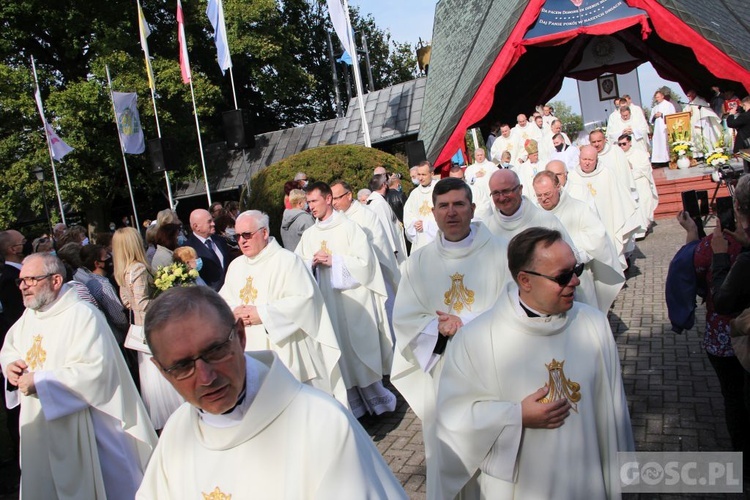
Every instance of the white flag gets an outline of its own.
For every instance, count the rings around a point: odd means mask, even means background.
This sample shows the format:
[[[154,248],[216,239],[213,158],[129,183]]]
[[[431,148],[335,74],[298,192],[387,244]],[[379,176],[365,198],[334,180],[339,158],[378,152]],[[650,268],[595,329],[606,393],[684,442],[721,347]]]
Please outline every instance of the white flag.
[[[206,13],[214,30],[214,38],[217,49],[217,59],[223,75],[227,69],[232,67],[231,55],[229,50],[226,32],[225,19],[223,9],[223,5],[221,0],[209,0]]]
[[[332,24],[346,52],[347,52],[354,58],[356,54],[356,47],[351,32],[347,27],[350,23],[348,14],[345,10],[340,0],[327,0],[327,4]]]
[[[145,143],[137,106],[137,93],[130,93],[112,92],[119,136],[125,153],[134,154],[139,154],[145,152]]]
[[[61,160],[70,152],[74,149],[65,143],[56,133],[49,123],[45,122],[45,126],[53,159],[57,160]]]

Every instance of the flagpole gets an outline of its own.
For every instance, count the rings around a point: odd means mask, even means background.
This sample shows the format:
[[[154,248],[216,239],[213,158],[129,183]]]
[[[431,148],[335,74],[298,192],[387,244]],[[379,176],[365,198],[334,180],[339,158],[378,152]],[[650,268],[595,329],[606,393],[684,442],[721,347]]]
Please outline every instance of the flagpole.
[[[236,111],[238,108],[238,103],[235,88],[235,84],[233,76],[233,71],[231,65],[229,68],[233,96],[235,108]]]
[[[352,47],[349,48],[350,54],[353,58],[353,68],[357,93],[357,97],[360,110],[364,140],[364,145],[367,147],[371,147],[371,142],[368,123],[367,124],[366,114],[364,106],[363,90],[362,79],[360,71],[358,57],[356,47],[356,41],[352,38]],[[353,28],[352,27],[349,12],[348,0],[343,0],[348,33],[352,33]]]
[[[116,127],[119,143],[121,147],[121,152],[128,186],[135,220],[135,228],[140,228],[140,224],[137,212],[130,178],[129,174],[129,170],[125,154],[125,150],[119,130],[119,125],[117,122],[117,114],[112,91],[111,79],[108,65],[105,65],[106,72],[108,83],[108,87],[112,104],[114,120]]]
[[[146,61],[147,76],[149,77],[149,85],[154,113],[158,137],[160,139],[162,137],[156,104],[155,91],[155,84],[153,78],[153,72],[150,66],[149,54],[147,42],[147,38],[151,31],[147,29],[147,25],[143,16],[140,0],[137,0],[137,4],[139,20],[139,31],[142,47]],[[169,177],[167,169],[164,174],[170,209],[174,210],[175,205],[173,199]]]
[[[205,160],[202,143],[199,121],[195,99],[193,86],[191,77],[189,84],[191,92],[196,127],[199,145],[199,149],[201,158],[204,181],[206,189],[206,193],[209,207],[212,203],[209,185],[207,177],[207,173]]]
[[[50,159],[53,176],[61,217],[62,223],[67,225],[64,212],[58,181],[50,139],[47,129],[47,124],[46,119],[43,113],[43,109],[39,109],[43,126]],[[33,56],[31,56],[31,60],[36,89],[39,93],[39,100],[41,105],[41,94],[39,88],[37,73]]]

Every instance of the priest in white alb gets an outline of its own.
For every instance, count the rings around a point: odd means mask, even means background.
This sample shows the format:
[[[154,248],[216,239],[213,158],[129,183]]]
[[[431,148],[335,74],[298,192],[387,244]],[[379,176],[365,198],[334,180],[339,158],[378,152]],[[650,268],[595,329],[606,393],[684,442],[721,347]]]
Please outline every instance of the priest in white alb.
[[[81,300],[73,287],[64,284],[65,266],[56,256],[38,253],[25,258],[18,278],[26,311],[8,332],[0,353],[0,364],[6,379],[6,404],[10,408],[20,405],[21,498],[26,499],[132,499],[143,477],[143,472],[156,444],[157,437],[114,337],[103,314],[90,304]]]
[[[414,253],[405,263],[403,278],[394,309],[394,325],[396,340],[391,380],[421,420],[427,467],[428,484],[432,484],[437,464],[435,434],[435,398],[442,366],[444,349],[453,336],[460,335],[463,327],[494,304],[507,279],[506,241],[493,236],[481,222],[471,222],[474,212],[471,189],[460,179],[447,178],[439,181],[434,188],[434,211],[439,230],[436,240]]]
[[[411,242],[411,253],[434,240],[437,232],[437,228],[432,211],[432,190],[436,181],[432,177],[434,169],[427,160],[418,165],[417,176],[419,183],[411,192],[404,206],[404,226],[407,239]]]
[[[634,443],[617,348],[605,314],[573,300],[580,268],[571,249],[556,231],[533,227],[516,236],[509,244],[508,263],[514,282],[508,284],[495,306],[471,323],[449,344],[438,390],[437,434],[439,441],[439,486],[433,490],[435,499],[471,498],[502,499],[620,499],[619,452],[633,451]]]
[[[653,107],[650,114],[650,121],[653,126],[653,130],[651,160],[652,163],[668,163],[670,160],[670,141],[666,124],[665,117],[676,112],[673,104],[666,99],[662,91],[656,91],[654,95],[654,99],[656,103]]]
[[[580,157],[580,163],[577,169],[569,173],[567,184],[567,192],[576,199],[583,200],[588,195],[592,197],[596,205],[598,213],[617,250],[619,259],[623,269],[628,267],[627,257],[629,246],[640,229],[641,216],[628,188],[620,183],[618,178],[612,170],[607,168],[601,168],[598,164],[598,155],[596,149],[592,146],[582,146]]]
[[[529,139],[522,145],[527,154],[527,159],[521,165],[511,168],[518,176],[523,187],[522,192],[523,196],[529,200],[535,200],[532,183],[534,176],[540,171],[544,169],[545,163],[540,162],[539,145],[537,140]]]
[[[584,203],[571,197],[562,190],[556,175],[550,169],[537,174],[534,180],[534,188],[541,208],[555,215],[562,223],[575,245],[579,261],[586,264],[581,278],[581,286],[576,290],[588,294],[594,293],[594,300],[583,300],[606,314],[614,301],[625,282],[625,277],[614,245],[598,215]],[[591,290],[581,290],[590,274]]]
[[[316,182],[306,187],[307,201],[316,223],[303,233],[295,253],[300,256],[314,273],[330,316],[341,352],[339,363],[347,390],[349,405],[356,418],[368,413],[380,414],[395,410],[396,398],[382,383],[383,376],[389,374],[392,362],[392,337],[385,307],[387,292],[380,266],[365,232],[353,221],[333,210],[331,188],[323,182]]]
[[[696,91],[691,89],[685,93],[689,101],[682,110],[691,112],[692,138],[697,152],[702,155],[704,151],[710,151],[717,147],[723,138],[723,132],[720,118],[713,110],[708,102],[704,99],[697,95]]]
[[[269,499],[408,498],[365,431],[349,412],[327,394],[300,382],[273,351],[246,351],[245,322],[236,319],[226,303],[208,287],[171,288],[153,302],[145,320],[146,335],[153,355],[152,361],[186,401],[167,422],[136,497],[140,500],[257,498]]]
[[[653,170],[648,153],[638,149],[633,146],[630,136],[624,135],[619,137],[617,144],[621,148],[630,164],[639,198],[639,202],[638,206],[643,224],[640,230],[635,234],[636,239],[645,237],[646,233],[650,226],[654,221],[654,214],[657,207],[659,199],[655,181],[653,175]]]
[[[297,379],[304,383],[320,389],[347,404],[346,391],[338,364],[341,354],[336,336],[321,294],[312,276],[300,258],[282,247],[269,233],[268,215],[256,210],[240,213],[235,222],[237,241],[243,255],[231,263],[223,286],[219,292],[232,310],[236,319],[244,321],[248,351],[273,350]]]
[[[486,159],[484,148],[476,148],[474,156],[475,162],[467,167],[464,173],[464,179],[471,189],[475,206],[476,205],[478,214],[483,214],[491,211],[492,202],[489,193],[489,180],[491,176],[499,168],[493,162]]]
[[[397,217],[391,206],[385,198],[388,188],[387,176],[383,174],[373,175],[369,185],[370,192],[367,197],[365,204],[373,211],[381,222],[386,231],[386,236],[391,246],[395,249],[396,255],[396,259],[399,265],[405,261],[407,257],[406,243],[404,235],[404,227]],[[413,168],[416,173],[416,167]]]
[[[510,127],[507,123],[502,124],[500,129],[501,135],[496,138],[492,145],[491,152],[491,159],[498,163],[501,162],[501,157],[503,152],[508,151],[511,155],[511,164],[515,164],[515,160],[518,154],[517,148],[515,142],[515,137],[512,136]]]
[[[607,127],[607,137],[610,144],[615,144],[620,136],[624,134],[630,136],[634,147],[648,153],[650,144],[648,139],[649,129],[648,123],[643,116],[634,115],[629,106],[625,105],[620,107],[619,112],[610,117]]]

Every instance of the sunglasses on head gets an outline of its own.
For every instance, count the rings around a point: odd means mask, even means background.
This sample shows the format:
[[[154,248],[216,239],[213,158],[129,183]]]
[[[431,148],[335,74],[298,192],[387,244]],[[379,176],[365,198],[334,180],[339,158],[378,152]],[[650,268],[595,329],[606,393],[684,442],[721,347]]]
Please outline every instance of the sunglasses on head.
[[[529,270],[522,270],[522,272],[536,276],[542,277],[554,282],[558,284],[559,286],[564,287],[568,285],[572,279],[573,275],[580,276],[584,268],[584,263],[577,263],[572,269],[563,272],[556,276],[550,276],[539,273]]]

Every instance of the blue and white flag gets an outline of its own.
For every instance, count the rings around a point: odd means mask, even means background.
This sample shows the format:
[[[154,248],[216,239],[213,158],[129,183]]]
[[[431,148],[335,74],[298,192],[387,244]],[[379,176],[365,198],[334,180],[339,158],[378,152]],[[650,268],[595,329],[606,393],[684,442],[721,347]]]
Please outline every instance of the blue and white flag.
[[[348,12],[345,10],[341,0],[327,0],[327,4],[331,21],[332,24],[340,40],[345,51],[349,53],[349,56],[356,55],[356,48],[352,34],[349,27],[350,23]]]
[[[145,143],[137,106],[137,93],[130,93],[112,92],[116,116],[118,131],[124,152],[131,154],[139,154],[145,152]]]
[[[222,0],[209,0],[206,13],[214,30],[214,38],[217,51],[217,59],[223,75],[227,69],[232,67],[231,55],[228,44]]]

